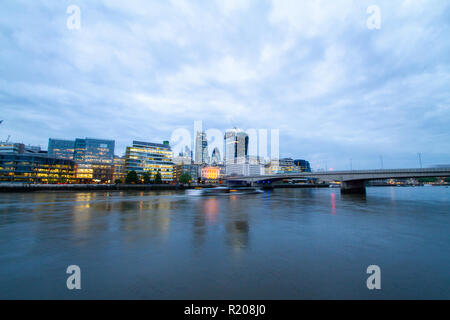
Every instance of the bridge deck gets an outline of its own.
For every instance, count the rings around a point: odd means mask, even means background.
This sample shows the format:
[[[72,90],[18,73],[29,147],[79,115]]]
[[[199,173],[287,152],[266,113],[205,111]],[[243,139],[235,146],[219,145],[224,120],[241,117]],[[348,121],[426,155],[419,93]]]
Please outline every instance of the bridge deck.
[[[273,181],[298,178],[314,178],[325,181],[364,181],[382,179],[409,178],[434,177],[450,177],[450,168],[430,168],[428,169],[387,169],[365,170],[339,171],[309,172],[290,174],[251,176],[227,177],[226,180],[231,181],[244,181],[248,182],[267,181]]]

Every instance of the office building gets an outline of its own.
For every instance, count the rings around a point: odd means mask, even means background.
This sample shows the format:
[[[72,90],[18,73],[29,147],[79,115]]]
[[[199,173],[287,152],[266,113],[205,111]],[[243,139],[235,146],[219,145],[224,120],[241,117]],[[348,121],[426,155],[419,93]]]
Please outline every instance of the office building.
[[[184,153],[183,151],[178,154],[178,156],[174,156],[172,160],[175,165],[179,165],[190,164],[192,163],[192,153],[188,147],[186,145]]]
[[[106,184],[113,183],[113,165],[109,164],[95,163],[76,163],[75,170],[75,176],[78,180],[78,182],[83,183],[102,183]]]
[[[120,180],[122,184],[123,182],[124,184],[126,176],[125,163],[125,157],[114,156],[113,171],[112,178],[112,182],[114,183]]]
[[[207,183],[217,183],[221,178],[221,169],[218,167],[209,166],[205,166],[200,169],[202,182],[203,181]]]
[[[223,163],[220,156],[220,152],[218,148],[216,147],[215,147],[212,153],[211,158],[211,164],[215,165],[219,165]]]
[[[291,158],[283,158],[281,159],[272,159],[269,165],[269,174],[280,174],[299,173],[301,169],[294,164],[294,160]]]
[[[168,142],[162,144],[137,141],[133,141],[133,145],[126,148],[125,163],[126,172],[136,171],[139,176],[146,172],[150,175],[151,179],[155,179],[157,173],[161,173],[161,178],[163,182],[168,183],[173,181],[173,176],[174,166],[172,160],[172,152]]]
[[[300,172],[311,172],[311,169],[310,162],[306,160],[300,159],[296,160],[294,160],[294,163],[298,168],[299,166]]]
[[[225,165],[225,172],[227,176],[249,176],[260,175],[264,174],[264,165],[259,162],[259,158],[256,156],[246,156],[244,157],[240,157],[235,159],[235,163],[229,162]]]
[[[70,140],[54,139],[50,138],[48,144],[48,155],[52,157],[54,157],[62,159],[73,160],[74,158],[74,150],[75,142],[74,140]]]
[[[0,142],[0,153],[22,154],[23,154],[25,150],[25,145],[21,143],[5,142]]]
[[[239,158],[244,158],[248,156],[248,152],[249,138],[247,134],[239,129],[235,128],[230,130],[226,131],[224,138],[224,148],[225,152],[224,159],[226,164],[237,163]]]
[[[197,132],[196,136],[195,145],[195,163],[198,164],[204,164],[209,163],[208,149],[208,145],[206,133],[204,132]]]
[[[200,166],[196,164],[182,164],[180,165],[175,165],[174,168],[174,181],[179,182],[179,178],[183,173],[187,173],[191,176],[192,182],[197,182],[200,175],[199,174]]]
[[[75,182],[75,164],[72,160],[59,159],[40,154],[0,153],[0,182],[42,183],[46,184],[65,183],[70,183]]]
[[[39,154],[48,154],[47,151],[43,151],[40,146],[32,145],[25,145],[24,148],[24,153]]]
[[[230,163],[226,165],[226,175],[229,176],[255,176],[264,174],[264,165],[258,164],[251,164],[247,162],[248,163]]]
[[[80,139],[76,138],[74,145],[74,161],[78,163],[85,163],[107,164],[112,165],[114,157],[115,141],[113,140],[96,139],[90,138]]]

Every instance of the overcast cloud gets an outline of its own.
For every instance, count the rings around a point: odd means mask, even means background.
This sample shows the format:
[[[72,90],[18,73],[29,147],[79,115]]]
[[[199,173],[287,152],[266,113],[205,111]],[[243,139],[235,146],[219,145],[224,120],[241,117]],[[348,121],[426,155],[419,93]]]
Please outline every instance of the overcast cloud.
[[[170,139],[174,129],[185,128],[192,131],[194,120],[202,120],[204,128],[226,129],[230,127],[280,129],[280,156],[309,159],[315,169],[326,166],[337,169],[349,169],[351,158],[354,169],[379,168],[383,156],[384,167],[418,167],[417,153],[421,152],[424,165],[450,163],[450,3],[442,0],[366,1],[294,1],[279,0],[163,1],[113,0],[95,1],[1,0],[0,7],[0,117],[4,122],[0,127],[0,139],[5,140],[9,134],[13,141],[47,146],[48,138],[98,137],[116,140],[116,153],[120,155],[133,139],[157,142]],[[74,4],[81,8],[81,30],[69,30],[66,25],[68,6]],[[366,23],[370,15],[366,11],[371,4],[381,8],[381,29],[369,30]]]

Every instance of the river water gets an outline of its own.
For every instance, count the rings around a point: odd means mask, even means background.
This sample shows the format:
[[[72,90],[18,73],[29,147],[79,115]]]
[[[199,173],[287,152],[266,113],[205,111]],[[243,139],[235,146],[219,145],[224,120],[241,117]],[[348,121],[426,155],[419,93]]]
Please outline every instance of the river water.
[[[319,299],[450,299],[450,187],[373,187],[367,189],[367,196],[340,195],[339,189],[278,189],[259,194],[211,196],[207,197],[191,196],[181,191],[146,192],[49,192],[0,194],[0,299]],[[369,290],[366,285],[368,265],[379,265],[381,272],[381,290]],[[81,290],[67,290],[68,265],[78,265],[81,270]]]

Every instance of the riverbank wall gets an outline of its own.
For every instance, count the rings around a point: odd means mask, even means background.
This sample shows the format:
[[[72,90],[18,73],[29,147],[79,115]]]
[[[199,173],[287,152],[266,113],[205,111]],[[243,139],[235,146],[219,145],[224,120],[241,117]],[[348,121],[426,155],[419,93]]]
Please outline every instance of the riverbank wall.
[[[210,188],[220,186],[218,185],[205,184],[197,185],[191,185],[153,184],[143,185],[145,184],[0,184],[0,192],[28,192],[51,191],[98,191],[130,191],[137,190],[135,191],[182,190],[200,188]],[[326,188],[330,186],[327,184],[273,184],[270,189],[277,188]]]
[[[0,184],[0,192],[26,192],[49,191],[123,191],[134,190],[138,191],[157,190],[182,190],[194,187],[179,185],[161,184],[156,185],[152,184],[147,185],[141,184],[102,184],[63,184],[59,185],[53,184]]]

